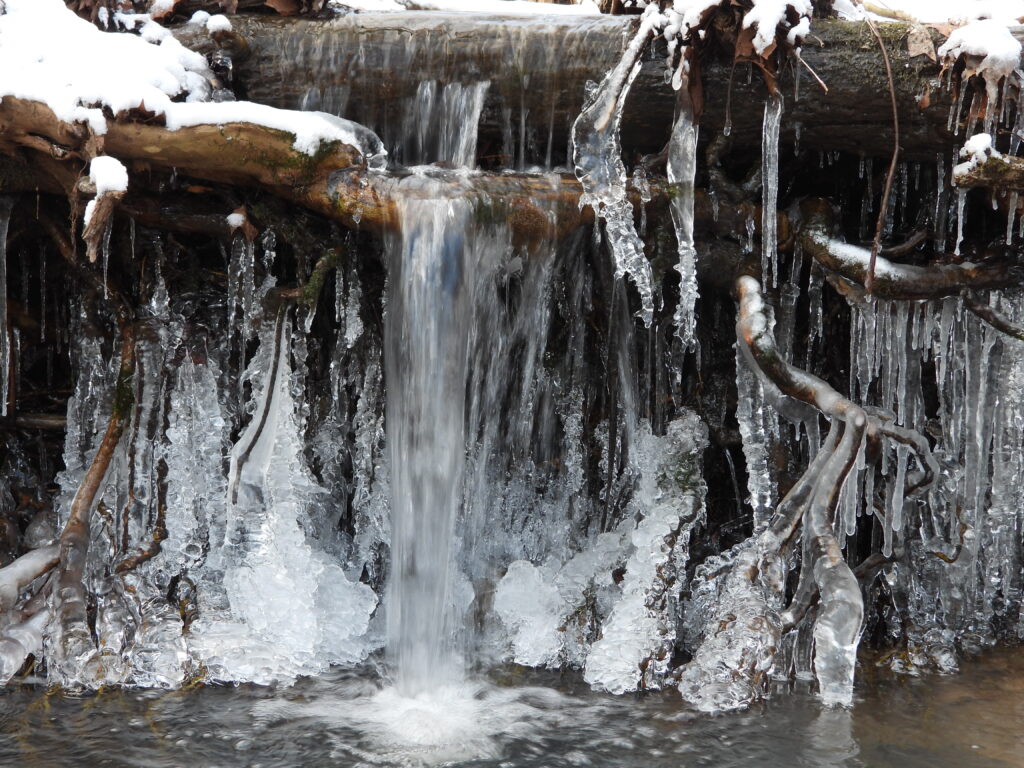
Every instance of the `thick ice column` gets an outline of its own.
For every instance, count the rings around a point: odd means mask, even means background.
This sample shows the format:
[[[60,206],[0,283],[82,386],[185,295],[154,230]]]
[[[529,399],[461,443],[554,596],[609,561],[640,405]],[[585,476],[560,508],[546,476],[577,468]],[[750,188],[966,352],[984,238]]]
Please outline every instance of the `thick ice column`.
[[[636,689],[660,689],[669,666],[676,636],[677,601],[672,588],[685,571],[691,530],[702,515],[704,490],[700,475],[702,450],[707,446],[707,429],[695,413],[686,412],[669,424],[665,437],[654,436],[647,425],[642,426],[636,459],[640,470],[640,481],[631,509],[640,520],[630,533],[631,552],[626,562],[621,595],[602,627],[602,637],[594,643],[586,661],[585,680],[596,688],[619,694]]]
[[[633,222],[633,208],[626,194],[626,172],[621,156],[619,131],[624,105],[631,86],[640,69],[639,58],[660,20],[656,5],[650,5],[644,15],[639,28],[620,61],[588,98],[585,106],[572,128],[573,159],[576,175],[585,189],[579,205],[591,205],[597,217],[605,221],[605,233],[612,251],[617,279],[628,273],[640,295],[642,308],[639,314],[648,327],[652,322],[654,307],[653,280],[650,266],[644,254],[644,248]]]

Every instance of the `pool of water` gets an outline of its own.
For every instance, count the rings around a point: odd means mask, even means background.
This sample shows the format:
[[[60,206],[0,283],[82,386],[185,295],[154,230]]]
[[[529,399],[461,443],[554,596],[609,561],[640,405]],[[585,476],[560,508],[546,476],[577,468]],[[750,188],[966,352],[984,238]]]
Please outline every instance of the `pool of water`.
[[[404,699],[380,685],[372,671],[343,671],[283,688],[205,686],[170,692],[112,690],[78,697],[25,685],[0,692],[0,766],[249,766],[414,766],[447,765],[502,768],[559,768],[563,766],[716,766],[834,766],[873,768],[1019,768],[1024,765],[1024,649],[1005,649],[965,662],[958,676],[892,677],[863,668],[854,706],[849,710],[826,710],[804,689],[780,691],[768,702],[741,713],[709,717],[686,711],[677,697],[667,694],[615,697],[593,693],[575,678],[538,676],[514,670],[494,671],[488,679],[451,687],[417,699]]]

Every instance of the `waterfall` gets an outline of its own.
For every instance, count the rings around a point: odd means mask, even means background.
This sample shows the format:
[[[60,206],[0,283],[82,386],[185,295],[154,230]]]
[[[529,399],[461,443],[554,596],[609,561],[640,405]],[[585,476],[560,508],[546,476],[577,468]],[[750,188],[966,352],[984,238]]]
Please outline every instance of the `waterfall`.
[[[402,236],[390,249],[388,313],[385,323],[385,369],[388,376],[387,405],[387,443],[391,474],[391,578],[388,595],[388,654],[393,658],[398,689],[405,695],[420,693],[458,676],[456,656],[450,640],[454,624],[452,601],[453,534],[460,501],[465,453],[464,402],[469,333],[471,322],[473,274],[476,268],[467,247],[467,224],[470,213],[466,200],[404,199],[398,209]]]

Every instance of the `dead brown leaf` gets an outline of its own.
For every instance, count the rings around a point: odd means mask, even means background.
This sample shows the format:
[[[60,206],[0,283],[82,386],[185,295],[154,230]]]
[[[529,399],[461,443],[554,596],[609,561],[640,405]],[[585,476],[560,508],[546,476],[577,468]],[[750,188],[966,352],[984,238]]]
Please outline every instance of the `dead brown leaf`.
[[[916,23],[911,26],[907,41],[908,49],[908,53],[911,58],[922,55],[937,63],[937,58],[935,46],[927,29],[923,24]]]

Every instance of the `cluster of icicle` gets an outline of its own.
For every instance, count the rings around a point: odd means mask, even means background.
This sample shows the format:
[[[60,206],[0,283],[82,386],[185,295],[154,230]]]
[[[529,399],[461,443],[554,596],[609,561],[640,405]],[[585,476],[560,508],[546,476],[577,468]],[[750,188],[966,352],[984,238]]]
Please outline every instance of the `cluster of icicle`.
[[[193,336],[196,318],[184,319],[160,285],[148,311],[152,335],[138,341],[134,413],[106,477],[92,530],[84,584],[96,603],[95,648],[84,654],[70,652],[57,632],[45,635],[43,649],[49,679],[67,685],[93,687],[115,684],[172,687],[191,679],[269,682],[322,671],[330,665],[361,660],[375,645],[366,630],[378,596],[358,580],[359,570],[338,557],[343,550],[326,501],[330,495],[313,474],[307,459],[305,409],[301,403],[305,355],[288,317],[263,314],[262,299],[274,283],[271,277],[257,288],[253,275],[258,256],[266,269],[273,258],[272,235],[259,247],[239,236],[232,249],[229,272],[231,323],[223,335]],[[69,403],[64,472],[59,477],[58,522],[62,522],[96,448],[109,412],[114,372],[109,354],[80,327],[74,353],[79,372],[77,386]],[[128,570],[114,567],[150,545],[162,517],[166,534],[156,555]],[[338,366],[360,332],[339,336]],[[244,358],[253,341],[259,347],[242,372],[232,350]],[[232,445],[232,421],[247,423]]]
[[[898,488],[907,471],[907,451],[898,445],[882,454],[878,475],[863,473],[860,484],[844,497],[841,510],[842,530],[851,534],[859,516],[878,514],[883,533],[882,554],[897,556],[888,580],[897,598],[907,606],[904,624],[910,655],[893,659],[899,668],[955,670],[958,650],[976,650],[998,641],[1024,637],[1024,624],[1017,612],[1022,593],[1024,566],[1019,520],[1024,462],[1020,433],[1024,427],[1024,343],[1002,334],[970,313],[958,297],[917,303],[874,302],[855,308],[851,340],[851,387],[864,401],[895,412],[898,424],[929,424],[938,444],[935,452],[944,471],[927,500],[904,499]],[[991,294],[991,308],[1018,324],[1024,316],[1024,296]],[[927,393],[938,394],[938,415],[928,422]]]
[[[676,0],[661,12],[657,4],[640,3],[645,7],[638,28],[617,65],[587,95],[585,106],[571,129],[575,172],[585,189],[579,205],[590,205],[602,221],[618,279],[627,274],[637,288],[641,302],[640,317],[648,327],[654,318],[655,296],[651,270],[633,220],[634,209],[626,190],[626,170],[621,158],[619,134],[623,109],[632,84],[641,68],[640,57],[652,37],[660,34],[668,41],[668,58],[665,76],[677,95],[675,117],[667,153],[667,178],[676,189],[671,198],[671,211],[679,252],[680,298],[673,317],[676,332],[685,350],[696,345],[695,306],[698,295],[694,233],[694,182],[697,164],[697,126],[689,93],[689,61],[686,49],[691,37],[701,36],[709,13],[720,5],[720,0]],[[763,237],[766,279],[770,272],[772,286],[777,282],[775,244],[778,171],[778,134],[782,110],[782,96],[774,93],[765,106]],[[786,30],[787,43],[796,46],[809,30],[810,0],[759,1],[744,16],[743,27],[755,29],[754,47],[763,56],[775,39],[778,26]],[[793,25],[790,12],[799,20]]]

